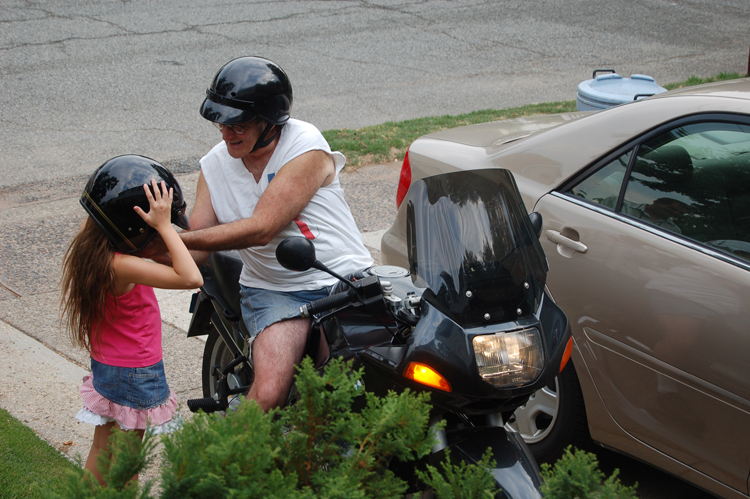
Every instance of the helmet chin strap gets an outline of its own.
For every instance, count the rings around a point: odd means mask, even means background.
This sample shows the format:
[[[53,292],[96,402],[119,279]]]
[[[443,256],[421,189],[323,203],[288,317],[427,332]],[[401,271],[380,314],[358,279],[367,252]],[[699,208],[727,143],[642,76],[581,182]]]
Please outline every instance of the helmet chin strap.
[[[270,137],[268,137],[269,134],[274,125],[268,122],[257,140],[251,152],[254,152],[259,149],[265,147],[269,145],[278,137],[281,132],[281,126],[279,126],[277,131]]]

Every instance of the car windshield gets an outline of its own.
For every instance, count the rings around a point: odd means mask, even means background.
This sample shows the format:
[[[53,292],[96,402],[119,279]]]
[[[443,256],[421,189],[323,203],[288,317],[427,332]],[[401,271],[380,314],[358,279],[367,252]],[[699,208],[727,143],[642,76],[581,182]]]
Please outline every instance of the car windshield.
[[[530,221],[511,173],[503,168],[454,172],[420,179],[411,186],[407,200],[407,242],[410,268],[415,285],[427,288],[423,297],[458,323],[467,326],[510,321],[535,312],[544,288],[547,269],[546,260]]]

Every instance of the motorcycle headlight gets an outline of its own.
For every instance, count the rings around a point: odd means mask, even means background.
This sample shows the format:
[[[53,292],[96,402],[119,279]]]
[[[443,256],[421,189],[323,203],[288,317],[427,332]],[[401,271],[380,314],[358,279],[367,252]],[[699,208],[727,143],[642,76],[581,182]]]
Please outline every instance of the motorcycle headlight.
[[[498,388],[519,386],[531,383],[536,380],[541,373],[544,365],[544,357],[541,345],[541,337],[537,328],[528,328],[522,330],[485,335],[475,336],[472,342],[479,373],[483,380]]]

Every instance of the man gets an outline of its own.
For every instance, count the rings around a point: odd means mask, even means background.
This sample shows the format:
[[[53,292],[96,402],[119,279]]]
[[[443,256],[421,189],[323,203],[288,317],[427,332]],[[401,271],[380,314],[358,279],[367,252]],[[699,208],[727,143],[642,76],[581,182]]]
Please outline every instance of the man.
[[[244,265],[240,279],[243,320],[254,339],[252,353],[256,378],[248,394],[266,410],[282,405],[288,396],[297,364],[301,359],[310,323],[310,319],[292,318],[302,304],[327,296],[335,279],[320,271],[293,272],[283,269],[275,259],[275,248],[285,237],[302,236],[315,240],[317,258],[340,276],[372,265],[373,261],[364,246],[340,186],[338,176],[346,160],[341,153],[333,152],[318,130],[310,124],[290,118],[292,90],[288,77],[278,65],[260,57],[242,57],[229,62],[218,71],[199,111],[221,131],[223,140],[202,158],[195,205],[190,218],[191,231],[182,233],[183,241],[201,264],[211,251],[238,249]]]

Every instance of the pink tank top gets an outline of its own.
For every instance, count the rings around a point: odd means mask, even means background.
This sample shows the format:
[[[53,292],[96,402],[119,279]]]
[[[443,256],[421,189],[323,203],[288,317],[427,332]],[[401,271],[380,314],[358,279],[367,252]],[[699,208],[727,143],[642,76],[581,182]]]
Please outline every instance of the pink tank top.
[[[115,310],[115,298],[109,294],[107,298],[107,313],[101,325],[100,340],[92,345],[91,357],[97,361],[109,365],[123,367],[148,367],[162,360],[162,345],[161,316],[157,300],[152,287],[137,284],[132,290],[116,298],[117,306]]]

